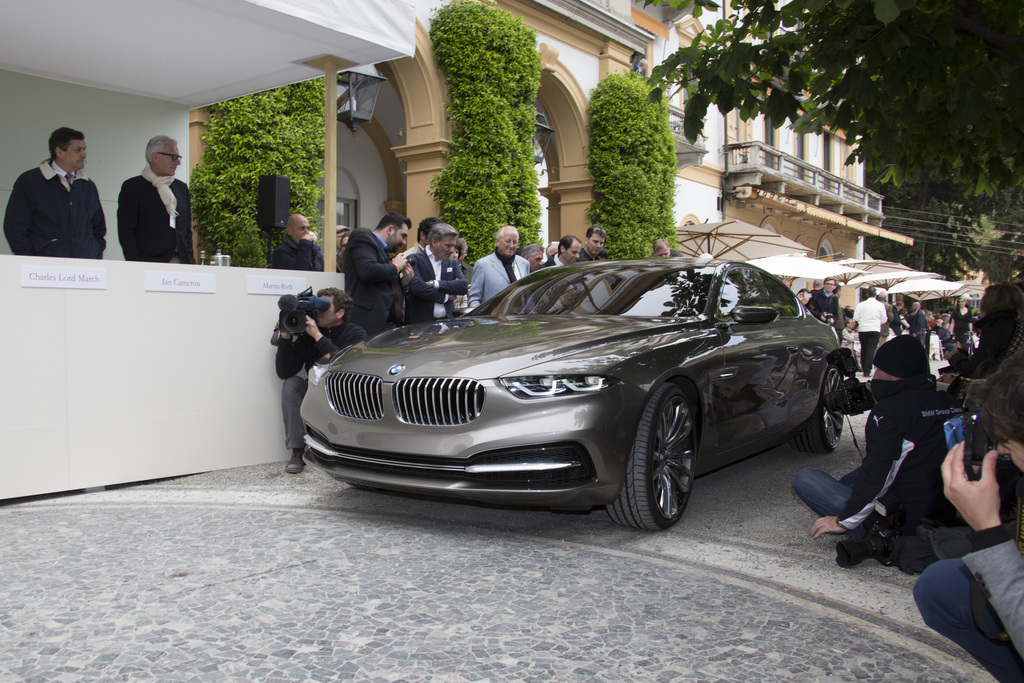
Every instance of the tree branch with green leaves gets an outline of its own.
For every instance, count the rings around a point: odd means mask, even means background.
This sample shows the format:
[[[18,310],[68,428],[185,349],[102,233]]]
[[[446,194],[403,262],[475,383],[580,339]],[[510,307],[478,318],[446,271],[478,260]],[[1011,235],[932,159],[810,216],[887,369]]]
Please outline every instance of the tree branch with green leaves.
[[[934,167],[936,175],[961,181],[977,194],[1024,183],[1024,99],[1019,91],[1024,81],[1024,3],[992,0],[794,0],[778,7],[772,0],[736,0],[730,4],[732,14],[711,23],[690,46],[681,48],[654,69],[652,80],[663,89],[686,89],[685,132],[690,141],[699,138],[710,105],[725,113],[737,110],[746,119],[762,114],[778,124],[788,120],[798,132],[841,131],[854,149],[849,162],[860,159],[878,180],[898,183],[918,178],[926,167]],[[719,9],[713,0],[692,0],[695,17]],[[690,1],[666,0],[675,7],[689,6]]]

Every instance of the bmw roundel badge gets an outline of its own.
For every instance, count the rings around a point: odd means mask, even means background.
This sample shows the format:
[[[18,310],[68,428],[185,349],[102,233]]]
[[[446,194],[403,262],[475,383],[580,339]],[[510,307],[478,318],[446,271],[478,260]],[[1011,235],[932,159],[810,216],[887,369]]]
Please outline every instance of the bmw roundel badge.
[[[396,364],[389,368],[388,373],[389,375],[394,376],[400,373],[405,370],[406,366],[400,364]]]

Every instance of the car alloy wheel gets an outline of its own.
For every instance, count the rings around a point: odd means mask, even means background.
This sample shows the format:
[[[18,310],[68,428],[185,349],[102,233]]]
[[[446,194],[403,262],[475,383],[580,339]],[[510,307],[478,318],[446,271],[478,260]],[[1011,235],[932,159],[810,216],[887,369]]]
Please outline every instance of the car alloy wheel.
[[[696,456],[696,426],[694,412],[690,402],[680,388],[673,384],[665,384],[658,388],[648,401],[640,421],[625,475],[625,481],[617,499],[607,507],[610,517],[617,523],[640,529],[663,529],[674,525],[681,517],[689,499],[694,477]]]
[[[841,439],[843,427],[843,416],[841,412],[831,411],[826,407],[824,397],[835,392],[841,384],[842,376],[837,366],[829,365],[826,370],[814,415],[807,427],[792,437],[790,444],[796,450],[806,452],[829,453],[835,450]]]
[[[823,440],[829,451],[834,450],[838,445],[842,436],[843,422],[843,413],[829,410],[823,403],[821,409]],[[829,366],[824,383],[824,394],[830,394],[839,388],[842,380],[841,375],[837,367]]]

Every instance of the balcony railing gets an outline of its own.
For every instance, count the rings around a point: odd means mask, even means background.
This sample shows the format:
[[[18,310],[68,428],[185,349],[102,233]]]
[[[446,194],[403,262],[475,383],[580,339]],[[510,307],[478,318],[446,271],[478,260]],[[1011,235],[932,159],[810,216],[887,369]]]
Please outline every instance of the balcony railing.
[[[687,139],[684,132],[684,110],[671,104],[669,110],[669,118],[670,126],[675,142],[675,148],[677,160],[677,169],[681,169],[687,166],[701,166],[703,157],[707,154],[706,140],[703,136],[694,143],[690,143]]]
[[[846,214],[861,214],[863,221],[878,224],[884,215],[882,206],[883,196],[854,183],[827,172],[809,162],[791,156],[761,142],[751,142],[727,144],[728,164],[728,183],[733,187],[744,185],[753,185]]]

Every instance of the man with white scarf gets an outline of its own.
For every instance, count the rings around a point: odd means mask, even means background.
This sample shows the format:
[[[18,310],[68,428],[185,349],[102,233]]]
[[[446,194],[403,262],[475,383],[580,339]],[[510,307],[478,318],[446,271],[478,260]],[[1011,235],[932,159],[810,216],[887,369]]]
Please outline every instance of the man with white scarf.
[[[145,156],[147,162],[140,175],[126,180],[123,184],[119,195],[117,216],[119,240],[126,260],[171,263],[193,263],[190,199],[187,185],[173,176],[181,162],[176,140],[164,135],[159,135],[152,138],[147,145]]]

